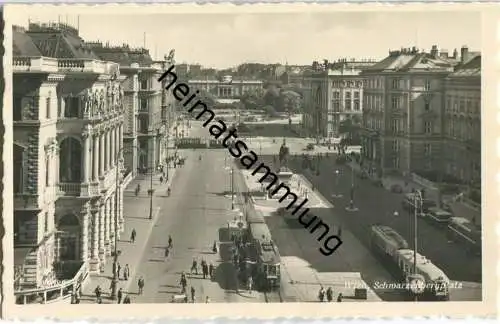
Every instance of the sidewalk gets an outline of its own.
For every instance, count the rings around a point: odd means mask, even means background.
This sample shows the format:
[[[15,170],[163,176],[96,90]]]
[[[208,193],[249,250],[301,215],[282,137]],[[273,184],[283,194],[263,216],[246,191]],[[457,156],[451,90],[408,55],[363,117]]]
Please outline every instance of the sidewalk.
[[[120,253],[118,259],[119,264],[121,265],[120,278],[117,289],[122,288],[125,297],[126,292],[135,292],[137,288],[136,267],[141,258],[151,232],[160,212],[160,208],[155,206],[155,200],[160,198],[166,197],[166,190],[171,184],[177,170],[172,168],[169,171],[169,178],[168,182],[161,184],[159,180],[161,174],[153,175],[153,188],[155,191],[153,202],[154,206],[153,213],[153,219],[149,221],[149,207],[150,201],[147,191],[150,187],[150,178],[148,177],[141,180],[135,179],[131,181],[124,191],[124,200],[123,204],[124,214],[124,231],[121,235],[121,239],[117,242],[117,249]],[[116,303],[110,300],[113,260],[113,256],[107,256],[104,273],[90,274],[84,284],[81,299],[81,303],[96,303],[94,289],[99,285],[102,289],[103,294],[102,303]],[[126,264],[129,264],[130,276],[127,281],[123,280],[123,270]],[[136,242],[132,244],[129,240],[132,229],[135,229],[137,233]],[[141,193],[136,197],[134,191],[138,183],[141,187]],[[130,296],[133,304],[133,296]]]

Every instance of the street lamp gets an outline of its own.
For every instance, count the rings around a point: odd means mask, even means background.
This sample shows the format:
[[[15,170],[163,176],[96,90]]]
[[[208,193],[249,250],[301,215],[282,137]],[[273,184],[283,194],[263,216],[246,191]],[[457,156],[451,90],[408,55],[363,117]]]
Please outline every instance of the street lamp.
[[[115,204],[114,208],[115,212],[114,219],[114,227],[116,232],[114,236],[114,247],[113,272],[113,276],[111,286],[111,294],[110,296],[112,300],[116,300],[117,296],[117,286],[119,281],[117,269],[118,265],[118,252],[117,248],[118,238],[118,224],[119,202],[119,196],[120,174],[120,167],[122,162],[124,162],[121,156],[125,148],[123,145],[116,154],[115,159],[116,163],[115,172]],[[134,145],[133,149],[137,148]]]
[[[231,177],[231,210],[233,210],[235,209],[234,202],[234,169],[232,166],[230,171]]]
[[[413,273],[411,277],[412,284],[411,286],[415,296],[415,301],[419,300],[418,299],[418,295],[421,289],[421,281],[417,272],[417,259],[418,237],[418,220],[419,206],[422,213],[423,205],[423,197],[421,191],[417,190],[414,194],[413,199],[413,203],[412,205],[414,209],[413,217],[414,219],[414,228],[413,237],[414,241],[413,258]],[[411,207],[409,210],[409,215],[411,218]]]
[[[339,184],[340,174],[340,170],[336,169],[334,173],[335,175],[335,187],[338,192],[339,189]],[[344,196],[340,193],[336,194],[333,194],[332,197],[335,198],[340,198]]]
[[[346,210],[351,212],[358,211],[358,209],[354,204],[355,187],[354,178],[354,169],[351,165],[351,181],[350,196],[350,200],[349,205],[345,208]]]

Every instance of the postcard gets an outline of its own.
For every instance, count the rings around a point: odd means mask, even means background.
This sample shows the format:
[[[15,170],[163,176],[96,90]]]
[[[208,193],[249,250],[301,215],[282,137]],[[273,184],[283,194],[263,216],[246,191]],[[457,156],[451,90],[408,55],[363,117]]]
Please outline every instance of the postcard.
[[[490,5],[325,5],[285,4],[233,5],[4,5],[4,26],[3,193],[3,240],[2,309],[5,318],[112,319],[166,317],[211,318],[264,318],[293,317],[312,318],[417,316],[444,315],[454,317],[495,315],[498,285],[495,275],[498,245],[495,233],[498,193],[494,180],[498,164],[495,152],[500,8]]]

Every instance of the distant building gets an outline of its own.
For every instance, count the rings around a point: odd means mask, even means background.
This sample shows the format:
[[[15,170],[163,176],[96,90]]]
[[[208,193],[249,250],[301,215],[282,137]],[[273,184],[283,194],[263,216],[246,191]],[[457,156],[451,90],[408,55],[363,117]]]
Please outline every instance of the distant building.
[[[168,68],[166,61],[153,61],[147,49],[140,48],[134,49],[125,44],[121,46],[114,46],[104,45],[99,42],[88,43],[101,59],[119,63],[121,74],[126,76],[124,84],[126,112],[126,118],[124,132],[124,148],[125,166],[135,176],[138,170],[142,173],[146,173],[164,163],[166,159],[168,140],[167,129],[176,127],[175,114],[175,101],[171,93],[162,89],[161,83],[157,81],[164,70]],[[162,92],[167,92],[166,101],[166,111],[162,111]]]
[[[98,271],[113,251],[115,239],[123,230],[123,197],[122,172],[117,158],[122,147],[125,109],[123,103],[124,97],[123,80],[117,63],[101,60],[80,38],[76,29],[64,24],[30,24],[28,30],[18,27],[13,27],[13,120],[14,142],[13,147],[14,211],[15,289],[18,302],[27,302],[29,295],[22,293],[27,289],[39,289],[40,296],[47,297],[45,289],[62,290],[56,280],[71,279],[78,273],[85,275],[90,271]]]
[[[456,67],[454,72],[448,75],[444,84],[444,95],[443,140],[443,161],[444,173],[464,183],[479,187],[481,183],[481,55],[477,53],[470,53],[467,47],[462,47],[460,64]]]
[[[259,80],[251,80],[233,79],[233,76],[225,75],[222,80],[207,79],[205,80],[189,80],[188,82],[189,86],[195,89],[203,90],[213,95],[218,98],[223,99],[234,99],[238,98],[243,94],[247,92],[260,91],[263,87],[263,82]]]
[[[389,171],[408,176],[412,173],[425,174],[442,171],[447,152],[443,140],[444,128],[448,123],[444,108],[446,102],[445,83],[454,84],[456,78],[452,77],[455,68],[461,61],[465,62],[469,60],[467,51],[462,50],[462,57],[455,51],[451,57],[446,50],[439,52],[437,46],[433,46],[429,53],[419,51],[414,47],[389,52],[389,56],[362,73],[365,78],[363,125],[364,130],[363,141],[363,155],[371,170],[383,174]],[[449,89],[450,102],[458,103],[456,97],[464,97],[463,104],[467,102],[464,95],[458,95],[458,90]],[[477,97],[480,90],[476,92],[473,96]],[[449,77],[449,81],[444,81]]]
[[[373,60],[354,60],[340,59],[336,62],[332,63],[328,63],[328,69],[324,69],[324,65],[316,65],[314,69],[305,72],[304,79],[304,87],[309,90],[309,94],[304,96],[306,100],[303,115],[303,127],[306,134],[315,138],[329,140],[339,136],[339,126],[341,122],[348,118],[356,118],[361,119],[363,108],[363,79],[360,75],[361,71],[377,63]]]

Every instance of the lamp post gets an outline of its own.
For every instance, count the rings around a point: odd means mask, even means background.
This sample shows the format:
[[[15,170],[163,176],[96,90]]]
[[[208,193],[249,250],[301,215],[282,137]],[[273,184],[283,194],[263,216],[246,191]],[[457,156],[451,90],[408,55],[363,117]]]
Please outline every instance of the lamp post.
[[[231,210],[233,210],[235,209],[234,202],[234,170],[232,166],[230,171],[231,177]]]
[[[114,209],[115,213],[114,218],[114,227],[116,232],[114,236],[114,245],[113,274],[111,286],[111,294],[110,296],[112,300],[116,300],[117,296],[118,274],[117,270],[118,264],[118,252],[117,248],[118,238],[117,232],[118,232],[119,195],[120,177],[120,164],[124,161],[120,158],[125,148],[123,145],[116,154],[115,159],[116,163],[115,172],[115,200]],[[133,147],[134,150],[137,147]]]
[[[354,204],[355,189],[354,176],[354,169],[351,165],[351,181],[350,196],[350,200],[349,204],[346,208],[346,210],[351,212],[358,211],[358,209]]]
[[[335,185],[337,192],[339,189],[337,188],[339,188],[340,170],[336,169],[334,172],[335,176]],[[343,197],[343,195],[339,193],[338,194],[334,194],[331,196],[335,198],[339,198]]]
[[[409,210],[409,217],[413,216],[414,220],[413,243],[413,266],[412,273],[409,277],[410,285],[410,290],[413,292],[415,301],[418,301],[418,295],[424,291],[425,287],[425,282],[417,272],[417,266],[418,232],[418,213],[423,211],[423,197],[421,191],[417,190],[414,194],[412,207],[414,208],[413,215],[411,213],[411,207]],[[411,224],[411,222],[408,223]]]
[[[166,168],[166,181],[170,180],[169,179],[169,163],[170,165],[169,156],[169,130],[167,126],[166,133],[166,161],[167,159]]]

